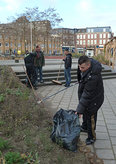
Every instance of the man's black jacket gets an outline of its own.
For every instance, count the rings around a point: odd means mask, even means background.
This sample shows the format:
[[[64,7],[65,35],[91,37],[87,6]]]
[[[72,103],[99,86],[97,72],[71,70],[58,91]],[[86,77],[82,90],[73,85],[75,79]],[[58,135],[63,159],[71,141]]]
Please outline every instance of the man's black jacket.
[[[85,72],[81,74],[81,72],[79,68],[78,67],[77,76],[79,84],[78,92],[79,104],[77,107],[77,113],[81,113],[82,114],[86,110],[90,113],[92,114],[98,110],[102,104],[104,100],[104,91],[102,78],[101,74],[102,68],[101,64],[97,61],[93,59],[89,59],[91,60],[91,67]]]
[[[72,62],[72,56],[69,52],[69,54],[67,54],[65,59],[62,60],[65,62],[65,67],[67,70],[70,66],[71,68]]]
[[[34,67],[34,59],[35,55],[33,53],[29,53],[29,55],[28,53],[24,59],[25,65],[25,66],[29,68],[30,67]]]

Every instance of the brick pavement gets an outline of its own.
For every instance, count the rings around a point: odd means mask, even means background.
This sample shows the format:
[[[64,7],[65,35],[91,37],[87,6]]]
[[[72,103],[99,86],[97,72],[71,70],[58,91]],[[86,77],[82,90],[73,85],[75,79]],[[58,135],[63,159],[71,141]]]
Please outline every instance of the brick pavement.
[[[90,146],[92,151],[94,151],[97,155],[99,157],[104,160],[104,164],[116,164],[116,79],[112,79],[110,80],[104,80],[105,96],[104,104],[103,104],[98,113],[98,118],[96,132],[97,139],[94,145]],[[54,96],[47,100],[47,102],[50,102],[49,110],[52,111],[53,115],[61,108],[66,109],[71,109],[75,110],[77,106],[78,102],[77,94],[78,86],[76,85],[73,87],[69,88],[66,90]],[[38,95],[40,94],[44,97],[53,94],[61,89],[65,88],[63,87],[65,86],[55,85],[52,86],[44,86],[39,87],[37,91],[36,91]],[[87,137],[85,133],[81,133],[81,140],[83,140],[84,141],[86,137]],[[82,120],[79,121],[82,122]]]

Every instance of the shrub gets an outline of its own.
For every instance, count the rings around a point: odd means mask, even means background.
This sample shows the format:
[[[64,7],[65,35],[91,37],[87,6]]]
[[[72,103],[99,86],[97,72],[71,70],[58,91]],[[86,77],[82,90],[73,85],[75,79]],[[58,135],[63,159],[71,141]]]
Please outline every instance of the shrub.
[[[13,152],[9,152],[5,154],[5,160],[6,164],[23,164],[24,163],[24,159],[21,157],[20,153]]]
[[[93,57],[94,59],[99,61],[100,63],[104,64],[109,65],[109,60],[105,59],[105,56],[103,54],[99,54],[99,55]]]
[[[5,140],[1,138],[0,139],[0,151],[2,151],[2,150],[10,148],[10,145],[7,140]]]

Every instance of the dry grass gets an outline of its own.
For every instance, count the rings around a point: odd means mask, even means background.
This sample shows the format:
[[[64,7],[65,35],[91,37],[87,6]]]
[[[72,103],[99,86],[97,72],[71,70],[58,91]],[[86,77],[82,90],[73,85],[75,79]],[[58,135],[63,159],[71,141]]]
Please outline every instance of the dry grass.
[[[8,140],[11,146],[10,151],[17,152],[27,155],[31,162],[29,163],[38,164],[71,164],[69,163],[76,164],[87,164],[89,163],[84,155],[84,154],[79,151],[76,153],[71,152],[67,150],[65,150],[61,147],[55,144],[51,141],[50,136],[52,128],[52,118],[50,114],[47,109],[38,105],[37,104],[35,100],[34,96],[30,89],[29,89],[19,81],[15,74],[10,67],[4,66],[0,66],[0,122],[0,137],[1,137]],[[9,150],[4,150],[6,151],[2,151],[3,156]]]

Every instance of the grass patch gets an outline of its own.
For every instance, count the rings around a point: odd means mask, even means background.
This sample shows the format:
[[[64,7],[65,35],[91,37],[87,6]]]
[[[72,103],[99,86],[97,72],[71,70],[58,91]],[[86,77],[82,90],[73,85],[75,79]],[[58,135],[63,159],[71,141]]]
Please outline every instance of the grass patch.
[[[3,139],[0,137],[0,151],[2,151],[10,148],[10,145],[8,141]]]
[[[0,66],[0,89],[1,87],[0,94],[1,98],[0,105],[0,131],[2,135],[6,140],[0,138],[0,154],[5,164],[53,164],[76,164],[74,163],[83,164],[89,164],[85,157],[81,152],[75,153],[70,152],[64,149],[60,146],[52,142],[50,138],[50,135],[52,131],[52,117],[49,112],[45,107],[38,105],[36,101],[32,91],[22,84],[10,67],[6,66]],[[49,110],[50,106],[47,106]],[[8,140],[10,142],[10,146],[9,144]]]

